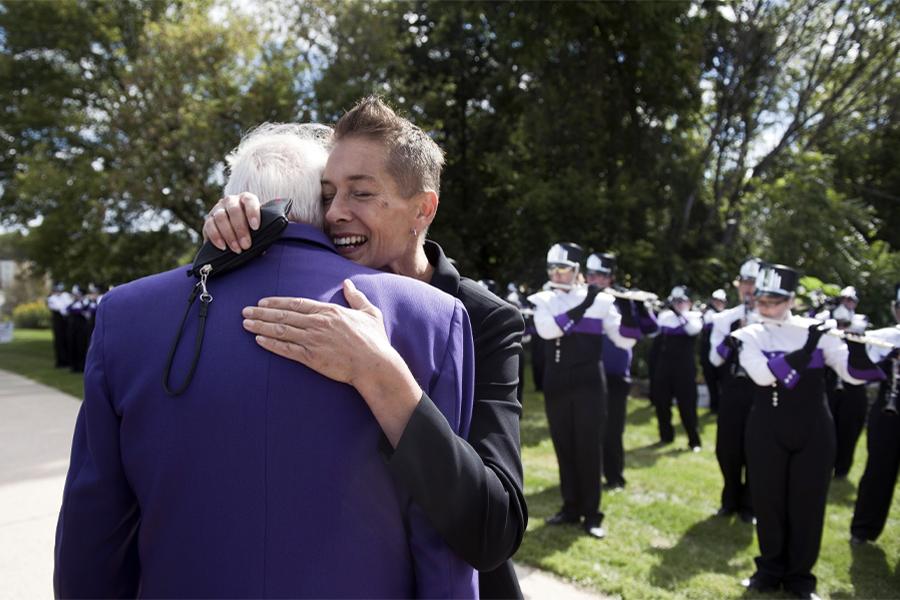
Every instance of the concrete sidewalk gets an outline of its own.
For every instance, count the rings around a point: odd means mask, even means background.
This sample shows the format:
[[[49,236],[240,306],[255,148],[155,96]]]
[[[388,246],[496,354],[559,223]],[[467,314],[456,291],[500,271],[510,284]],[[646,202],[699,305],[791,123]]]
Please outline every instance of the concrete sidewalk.
[[[59,391],[0,369],[0,598],[51,598],[54,536],[76,416],[80,406],[79,400]],[[529,567],[516,565],[525,598],[533,599],[586,600],[602,597],[573,586],[556,577]]]

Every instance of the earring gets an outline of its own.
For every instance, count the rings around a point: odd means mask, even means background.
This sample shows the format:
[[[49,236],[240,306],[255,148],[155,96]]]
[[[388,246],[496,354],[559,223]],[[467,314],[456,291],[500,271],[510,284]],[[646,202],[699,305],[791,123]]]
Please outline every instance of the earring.
[[[415,228],[411,228],[411,233],[413,237],[417,237],[417,229]]]

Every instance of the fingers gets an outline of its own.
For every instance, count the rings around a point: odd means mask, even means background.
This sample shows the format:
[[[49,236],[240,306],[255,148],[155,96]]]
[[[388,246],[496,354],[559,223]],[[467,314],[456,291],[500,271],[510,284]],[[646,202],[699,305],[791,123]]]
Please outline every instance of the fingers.
[[[228,209],[229,201],[236,202],[236,197],[232,196],[228,196],[220,201],[220,206],[213,211],[208,222],[212,222],[221,237],[232,251],[236,253],[241,253],[241,247],[238,241],[238,237],[232,225],[229,215]]]
[[[204,240],[207,240],[220,250],[225,250],[227,246],[227,243],[220,233],[211,214],[205,220],[202,232]]]
[[[257,335],[255,338],[256,343],[261,347],[280,356],[308,366],[311,358],[311,353],[302,345],[270,338],[262,335]]]
[[[344,295],[350,307],[357,310],[380,316],[380,311],[370,302],[363,292],[360,291],[350,279],[344,279],[343,286]]]
[[[266,297],[259,300],[258,306],[262,308],[277,309],[303,314],[314,314],[333,310],[338,308],[336,305],[324,302],[315,301],[307,298],[287,297]]]
[[[259,227],[260,223],[260,210],[261,202],[257,196],[248,192],[246,192],[240,195],[240,201],[244,208],[244,214],[251,229],[256,231]]]
[[[230,196],[226,198],[225,207],[228,219],[237,239],[240,249],[244,250],[249,249],[251,245],[250,230],[247,217],[244,213],[244,205],[243,201],[244,195],[238,196]]]

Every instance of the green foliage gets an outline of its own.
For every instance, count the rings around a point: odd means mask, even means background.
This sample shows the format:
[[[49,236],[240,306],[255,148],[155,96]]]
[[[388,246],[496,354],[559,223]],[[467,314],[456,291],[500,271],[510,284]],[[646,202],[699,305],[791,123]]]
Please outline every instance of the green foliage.
[[[379,93],[433,136],[447,152],[439,215],[430,232],[469,276],[542,284],[544,253],[552,242],[567,240],[620,255],[618,281],[657,291],[685,282],[703,294],[733,279],[737,265],[752,253],[785,263],[840,286],[855,284],[864,296],[860,309],[884,323],[888,293],[900,276],[898,201],[900,30],[892,3],[749,0],[745,2],[493,2],[267,0],[242,13],[226,0],[152,1],[59,0],[51,3],[6,2],[0,12],[0,101],[0,135],[10,148],[0,156],[0,221],[30,231],[22,247],[38,270],[67,281],[117,282],[171,266],[192,252],[206,209],[218,198],[224,178],[223,158],[249,128],[263,121],[335,120],[363,94]]]
[[[50,327],[51,315],[50,311],[43,300],[37,300],[30,302],[21,304],[12,309],[12,315],[13,322],[16,327],[32,329],[45,329]]]

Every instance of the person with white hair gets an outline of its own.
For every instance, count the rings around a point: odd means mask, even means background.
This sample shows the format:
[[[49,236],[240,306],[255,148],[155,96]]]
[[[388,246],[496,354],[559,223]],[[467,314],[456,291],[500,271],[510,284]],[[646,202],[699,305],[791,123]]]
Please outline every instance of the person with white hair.
[[[329,154],[320,128],[269,124],[251,132],[227,159],[232,170],[228,188],[253,189],[265,201],[290,197],[293,219],[259,257],[221,275],[206,269],[198,282],[179,268],[116,287],[101,302],[85,375],[85,397],[78,418],[56,537],[54,585],[57,597],[478,597],[478,574],[449,548],[409,492],[399,485],[377,450],[383,442],[396,449],[403,430],[396,426],[420,405],[429,405],[453,435],[466,436],[471,422],[474,369],[470,323],[461,301],[410,278],[398,277],[345,260],[319,227],[322,215],[320,179]],[[283,319],[292,307],[308,318],[331,319],[330,336],[305,341],[311,355],[306,368],[269,352],[262,333],[247,332],[274,313]],[[182,331],[197,344],[170,347],[173,332]],[[168,386],[170,366],[175,380],[186,382],[174,392]],[[202,288],[200,309],[192,304]],[[340,357],[328,360],[324,348]],[[286,297],[285,309],[274,308]]]
[[[462,276],[437,243],[425,236],[437,213],[444,153],[425,131],[395,113],[382,99],[372,96],[362,99],[336,123],[332,149],[323,176],[324,229],[338,252],[353,262],[424,282],[461,300],[468,312],[474,336],[475,392],[471,429],[461,435],[428,400],[410,406],[398,398],[388,406],[397,410],[396,417],[382,426],[399,436],[399,443],[382,449],[382,456],[391,472],[420,507],[448,545],[470,565],[479,570],[479,592],[483,597],[510,598],[522,596],[511,558],[521,543],[527,524],[520,447],[519,423],[522,409],[517,395],[524,320],[515,308],[474,281]],[[333,328],[341,325],[323,317],[310,322],[288,302],[277,305],[283,313],[258,313],[250,330],[260,334],[260,346],[317,370],[304,346],[310,338],[333,339]],[[254,230],[250,222],[259,215],[259,200],[250,193],[220,199],[204,227],[204,233],[220,247],[242,247],[240,240]],[[346,332],[346,343],[320,345],[313,356],[334,361],[347,360],[347,348],[354,348],[353,360],[377,370],[381,358],[364,345],[357,344],[352,331]],[[285,314],[303,327],[275,320],[271,315]]]

